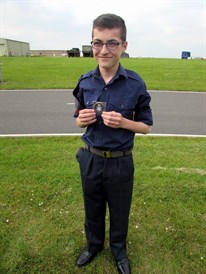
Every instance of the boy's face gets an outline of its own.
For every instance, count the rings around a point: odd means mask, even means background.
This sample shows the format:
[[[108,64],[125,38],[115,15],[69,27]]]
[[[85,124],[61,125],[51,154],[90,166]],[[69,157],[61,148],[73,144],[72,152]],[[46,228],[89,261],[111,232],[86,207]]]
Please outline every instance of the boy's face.
[[[109,69],[117,68],[119,65],[119,59],[122,53],[126,51],[127,47],[127,42],[123,42],[120,37],[120,30],[116,28],[112,29],[107,29],[99,30],[95,28],[93,31],[93,40],[92,38],[93,44],[93,54],[99,65],[99,68],[102,69],[111,70]],[[108,48],[105,44],[101,47],[97,48],[96,49],[95,44],[100,44],[101,46],[101,42],[106,43],[107,41],[108,45]],[[116,48],[112,44],[110,48],[110,43],[117,44]]]

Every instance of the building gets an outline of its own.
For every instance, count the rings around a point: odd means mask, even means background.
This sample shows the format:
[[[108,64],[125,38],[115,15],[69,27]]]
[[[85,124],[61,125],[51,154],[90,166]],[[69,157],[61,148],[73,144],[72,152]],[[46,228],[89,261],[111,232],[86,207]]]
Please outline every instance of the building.
[[[30,44],[26,42],[18,41],[9,39],[1,38],[0,39],[0,56],[30,56]]]
[[[65,50],[30,50],[31,54],[31,56],[44,56],[51,57],[58,56],[56,57],[63,56],[67,56],[67,51]]]

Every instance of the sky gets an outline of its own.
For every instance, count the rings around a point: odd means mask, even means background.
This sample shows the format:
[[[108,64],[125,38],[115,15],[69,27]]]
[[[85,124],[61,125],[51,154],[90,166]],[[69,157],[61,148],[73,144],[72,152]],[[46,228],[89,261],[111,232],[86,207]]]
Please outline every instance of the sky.
[[[95,18],[101,14],[106,13],[114,13],[122,17],[125,21],[127,28],[128,53],[130,57],[181,58],[181,51],[190,51],[193,58],[206,58],[206,0],[147,0],[0,0],[0,37],[19,41],[30,42],[30,50],[67,50],[75,47],[82,50],[82,45],[90,45],[92,23]]]

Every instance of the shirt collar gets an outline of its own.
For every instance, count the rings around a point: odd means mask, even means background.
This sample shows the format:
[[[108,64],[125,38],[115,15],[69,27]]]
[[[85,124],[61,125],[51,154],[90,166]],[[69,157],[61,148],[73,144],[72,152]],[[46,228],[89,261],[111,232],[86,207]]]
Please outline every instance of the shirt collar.
[[[126,70],[120,65],[122,64],[120,64],[117,72],[115,78],[119,78],[121,76],[125,76],[123,77],[128,78]],[[99,69],[99,66],[97,66],[91,73],[91,75],[94,75],[98,77],[101,77]]]

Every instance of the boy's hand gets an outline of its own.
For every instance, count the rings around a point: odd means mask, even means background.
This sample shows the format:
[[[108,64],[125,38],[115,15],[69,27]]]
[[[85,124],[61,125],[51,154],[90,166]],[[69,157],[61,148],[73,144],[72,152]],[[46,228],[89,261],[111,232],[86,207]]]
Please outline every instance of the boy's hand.
[[[104,124],[110,127],[114,128],[118,128],[122,127],[123,119],[124,119],[120,113],[113,111],[109,112],[103,112],[102,115],[103,120]]]
[[[96,114],[95,110],[91,109],[83,109],[79,111],[79,115],[77,119],[77,122],[78,126],[83,127],[85,127],[95,122],[96,122],[97,118],[96,120]]]

